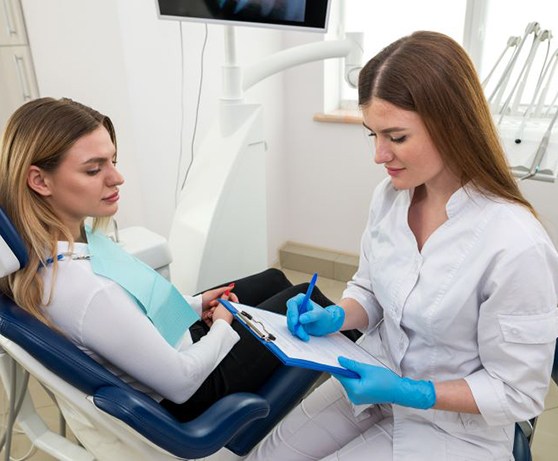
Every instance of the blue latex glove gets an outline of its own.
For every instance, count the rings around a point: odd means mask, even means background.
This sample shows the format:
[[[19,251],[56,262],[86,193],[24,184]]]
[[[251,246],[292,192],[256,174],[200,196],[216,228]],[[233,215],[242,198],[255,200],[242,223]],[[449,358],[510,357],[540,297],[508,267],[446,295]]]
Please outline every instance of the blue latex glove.
[[[432,408],[436,401],[435,387],[431,381],[419,381],[400,377],[389,369],[366,364],[343,357],[339,357],[338,361],[345,368],[356,372],[361,378],[351,378],[343,376],[335,375],[345,389],[350,400],[355,404],[374,404],[389,403],[409,407],[424,409]]]
[[[306,305],[307,311],[299,315],[300,307],[304,298],[304,294],[300,293],[287,301],[287,325],[291,333],[295,336],[304,341],[309,341],[309,335],[318,336],[323,336],[338,331],[343,324],[345,316],[344,310],[335,304],[324,308],[315,303],[310,299]]]

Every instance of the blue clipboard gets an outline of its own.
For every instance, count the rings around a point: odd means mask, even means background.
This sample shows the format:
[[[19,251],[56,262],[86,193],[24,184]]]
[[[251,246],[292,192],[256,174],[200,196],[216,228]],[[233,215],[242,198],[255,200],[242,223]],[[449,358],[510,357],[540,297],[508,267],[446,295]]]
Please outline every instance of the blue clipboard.
[[[222,299],[218,300],[231,314],[285,365],[298,367],[350,377],[359,378],[358,374],[339,365],[292,356],[285,352],[279,345],[288,342],[296,342],[299,349],[310,348],[311,342],[318,343],[322,347],[330,348],[340,341],[348,348],[360,351],[359,354],[365,354],[369,355],[343,335],[337,334],[333,337],[311,338],[310,342],[306,343],[291,335],[286,326],[286,316],[235,303]],[[350,356],[350,354],[343,353],[338,355]],[[268,321],[273,318],[273,322]]]

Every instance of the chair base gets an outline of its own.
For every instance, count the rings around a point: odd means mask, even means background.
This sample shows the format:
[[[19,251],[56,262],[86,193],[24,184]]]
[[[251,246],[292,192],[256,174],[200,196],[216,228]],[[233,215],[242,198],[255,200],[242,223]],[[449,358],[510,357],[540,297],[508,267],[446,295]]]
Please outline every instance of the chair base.
[[[19,426],[34,446],[59,460],[68,461],[94,461],[95,457],[77,444],[62,436],[50,430],[46,424],[37,412],[31,397],[27,388],[21,390],[25,393],[21,407],[16,420]],[[10,384],[14,378],[18,384],[16,388],[20,387],[21,378],[23,374],[23,369],[17,364],[13,368],[13,359],[2,350],[0,353],[0,374],[6,393],[8,400],[17,399],[18,396],[10,395]],[[12,427],[6,427],[6,435],[9,436],[8,431],[12,431]]]
[[[33,376],[54,394],[58,405],[69,427],[83,447],[50,430],[37,412],[28,391],[21,409],[17,417],[17,422],[33,445],[57,459],[65,461],[131,461],[167,461],[180,459],[156,447],[139,435],[131,433],[129,428],[96,408],[87,396],[62,380],[36,361]],[[0,335],[0,346],[10,354],[2,353],[0,360],[0,373],[6,390],[10,388],[12,366],[10,360],[24,359],[27,363],[32,359],[22,348]],[[19,373],[23,373],[19,365],[15,368]],[[83,414],[90,415],[88,420]],[[87,406],[87,412],[82,410]]]

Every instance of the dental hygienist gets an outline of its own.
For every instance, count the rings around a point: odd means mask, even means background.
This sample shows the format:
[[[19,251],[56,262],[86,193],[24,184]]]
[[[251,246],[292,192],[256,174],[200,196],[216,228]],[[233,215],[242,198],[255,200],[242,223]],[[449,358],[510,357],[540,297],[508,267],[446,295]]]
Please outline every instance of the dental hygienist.
[[[0,280],[0,289],[37,318],[59,330],[83,350],[130,384],[152,396],[181,421],[192,419],[225,394],[242,391],[256,391],[279,365],[278,360],[247,331],[231,319],[232,315],[215,300],[226,297],[284,314],[287,299],[307,289],[305,285],[293,286],[279,270],[270,270],[236,281],[233,294],[229,285],[207,291],[195,297],[183,296],[164,278],[123,251],[118,245],[94,230],[118,210],[119,188],[124,180],[115,165],[117,156],[115,131],[109,118],[82,104],[66,99],[41,98],[27,103],[18,109],[9,120],[5,129],[0,157],[0,205],[6,212],[24,240],[29,256],[29,262],[26,267]],[[315,301],[323,305],[331,303],[317,291]],[[95,218],[93,230],[83,225],[87,217]]]
[[[385,166],[388,177],[375,189],[361,248],[359,267],[338,305],[323,308],[312,303],[311,311],[298,315],[302,297],[298,295],[288,302],[288,324],[292,332],[303,340],[348,328],[357,328],[365,332],[361,346],[380,359],[389,369],[339,358],[339,364],[356,372],[359,378],[338,377],[327,381],[290,413],[249,457],[250,461],[326,460],[375,461],[513,460],[514,423],[540,415],[548,387],[557,332],[558,254],[530,204],[522,195],[509,171],[475,68],[463,48],[447,36],[432,32],[416,32],[389,45],[366,64],[359,76],[359,101],[365,126],[374,141],[375,161]]]

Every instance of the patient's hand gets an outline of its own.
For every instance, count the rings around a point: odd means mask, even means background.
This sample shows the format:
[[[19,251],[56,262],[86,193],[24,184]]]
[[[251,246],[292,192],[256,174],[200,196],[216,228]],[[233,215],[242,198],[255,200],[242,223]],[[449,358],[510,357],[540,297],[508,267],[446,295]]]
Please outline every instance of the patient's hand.
[[[218,319],[222,319],[226,321],[227,323],[231,324],[233,319],[233,316],[231,312],[227,310],[224,306],[220,305],[219,305],[215,307],[215,308],[212,315],[212,323]]]
[[[202,295],[202,311],[209,310],[209,309],[218,305],[218,298],[228,299],[234,302],[238,302],[238,299],[235,294],[231,292],[231,286],[225,286],[206,291]]]
[[[226,286],[207,291],[202,294],[202,319],[210,328],[215,319],[214,315],[217,308],[223,309],[226,313],[230,315],[230,320],[227,320],[228,316],[219,313],[219,318],[223,318],[230,324],[232,321],[232,316],[226,308],[219,304],[218,300],[219,298],[228,299],[234,302],[238,302],[237,296],[231,292],[231,286]]]

